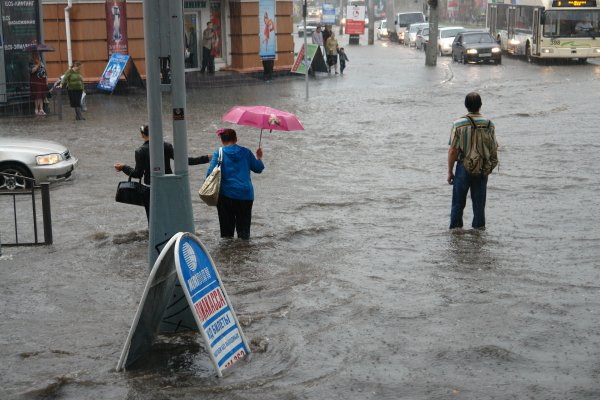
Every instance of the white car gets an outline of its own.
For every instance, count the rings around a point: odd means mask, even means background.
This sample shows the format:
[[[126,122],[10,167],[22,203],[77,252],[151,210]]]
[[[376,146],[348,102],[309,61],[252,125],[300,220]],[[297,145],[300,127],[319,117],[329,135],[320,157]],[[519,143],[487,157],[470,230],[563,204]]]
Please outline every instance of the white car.
[[[306,31],[307,37],[311,37],[313,33],[316,29],[319,24],[320,26],[320,21],[316,20],[308,20],[307,18],[306,25]],[[303,37],[305,33],[304,30],[304,23],[302,22],[298,24],[297,25],[297,31],[298,37]]]
[[[407,31],[405,35],[406,37],[404,41],[404,46],[415,47],[416,45],[416,36],[419,29],[420,28],[429,26],[429,23],[414,23],[409,26]]]
[[[387,24],[386,20],[382,20],[379,22],[379,26],[377,27],[376,36],[378,40],[381,40],[382,37],[386,38],[388,37]]]
[[[52,141],[32,139],[21,139],[5,137],[0,137],[0,172],[12,175],[0,175],[0,190],[10,190],[23,189],[31,186],[31,182],[22,177],[35,179],[35,183],[58,181],[68,179],[71,175],[78,161],[65,146]]]
[[[455,26],[450,27],[443,27],[439,28],[438,39],[438,51],[440,56],[448,55],[452,55],[452,44],[457,34],[465,31],[465,27]]]

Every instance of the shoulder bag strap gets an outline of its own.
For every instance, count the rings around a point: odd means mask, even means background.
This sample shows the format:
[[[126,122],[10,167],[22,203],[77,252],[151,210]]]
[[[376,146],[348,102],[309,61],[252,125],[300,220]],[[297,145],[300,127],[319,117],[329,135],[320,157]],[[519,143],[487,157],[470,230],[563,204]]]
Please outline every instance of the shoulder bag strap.
[[[223,155],[223,151],[221,146],[219,149],[219,150],[218,166],[220,167],[222,165]]]

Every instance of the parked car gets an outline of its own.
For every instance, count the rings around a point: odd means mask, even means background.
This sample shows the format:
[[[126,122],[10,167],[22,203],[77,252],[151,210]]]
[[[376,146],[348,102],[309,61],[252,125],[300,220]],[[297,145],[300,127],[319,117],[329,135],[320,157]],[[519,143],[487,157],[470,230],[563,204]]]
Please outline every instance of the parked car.
[[[458,26],[452,27],[445,27],[439,28],[438,39],[438,51],[440,56],[451,55],[452,51],[452,44],[457,34],[458,34],[466,30],[462,27]]]
[[[426,48],[426,44],[428,43],[429,39],[429,28],[430,27],[426,26],[425,27],[421,27],[418,31],[416,37],[415,45],[417,49],[421,50],[425,50]]]
[[[407,28],[410,24],[426,22],[425,15],[421,12],[402,12],[396,14],[396,18],[395,23],[398,36],[399,43],[404,43],[405,35]]]
[[[378,40],[381,40],[381,38],[387,38],[388,36],[387,25],[387,21],[385,20],[381,20],[378,25],[376,33],[376,36]]]
[[[466,64],[470,62],[494,62],[501,65],[501,50],[499,45],[491,36],[488,32],[473,32],[465,31],[457,35],[452,45],[452,57],[453,61],[457,61]]]
[[[67,147],[53,141],[30,139],[23,139],[0,137],[0,172],[14,175],[18,177],[8,177],[0,174],[0,190],[11,190],[22,189],[30,186],[30,181],[19,177],[35,178],[35,184],[64,180],[69,178],[78,162],[71,154]]]
[[[309,36],[313,35],[312,34],[316,29],[320,22],[319,20],[308,20],[307,18],[306,25],[306,34]],[[297,25],[297,29],[298,37],[303,37],[305,32],[304,31],[304,23],[302,22],[298,24]]]
[[[409,26],[405,34],[404,45],[407,46],[411,47],[415,47],[416,41],[416,36],[419,29],[420,28],[430,25],[427,23],[414,23],[410,25]]]

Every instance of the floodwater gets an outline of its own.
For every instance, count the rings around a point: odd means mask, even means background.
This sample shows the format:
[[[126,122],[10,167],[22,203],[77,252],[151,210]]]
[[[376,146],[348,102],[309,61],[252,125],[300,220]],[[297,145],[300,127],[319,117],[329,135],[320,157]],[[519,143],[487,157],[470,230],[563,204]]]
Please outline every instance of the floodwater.
[[[222,379],[217,378],[198,335],[161,336],[143,368],[122,373],[114,371],[148,274],[144,209],[113,202],[117,182],[125,177],[111,169],[115,161],[133,163],[133,150],[139,145],[138,126],[146,121],[145,95],[90,95],[86,122],[77,123],[67,108],[64,119],[3,118],[0,128],[1,135],[51,139],[65,143],[80,161],[73,180],[51,187],[54,246],[4,249],[0,265],[0,398],[119,399],[600,399],[600,246],[598,108],[600,65],[536,65],[506,56],[502,65],[458,65],[444,57],[435,68],[425,68],[423,53],[378,41],[375,46],[346,47],[350,61],[344,77],[322,75],[310,82],[310,100],[306,102],[304,80],[287,78],[245,87],[189,91],[187,112],[190,155],[207,154],[218,146],[215,129],[224,125],[219,117],[235,104],[264,104],[296,113],[304,123],[306,131],[265,133],[262,139],[266,169],[253,177],[256,192],[251,241],[220,240],[216,211],[192,197],[196,230],[215,261],[254,352],[249,362],[242,362]],[[486,231],[448,231],[451,188],[446,182],[447,142],[452,119],[464,114],[463,96],[474,89],[482,93],[484,114],[495,121],[500,145],[500,170],[489,178]],[[240,144],[256,149],[260,132],[239,127]],[[192,194],[199,188],[207,166],[190,166]],[[0,224],[2,238],[10,237],[10,218]],[[2,216],[10,215],[12,205],[2,198]],[[470,201],[465,212],[465,228],[471,225]],[[164,117],[171,107],[165,101]]]

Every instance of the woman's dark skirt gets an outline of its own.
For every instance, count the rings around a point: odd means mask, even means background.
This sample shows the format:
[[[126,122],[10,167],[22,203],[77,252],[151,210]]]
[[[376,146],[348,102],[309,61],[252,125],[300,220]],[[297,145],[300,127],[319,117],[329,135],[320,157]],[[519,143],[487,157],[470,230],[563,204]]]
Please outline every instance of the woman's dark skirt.
[[[84,90],[68,90],[69,102],[70,100],[70,106],[74,108],[79,107],[81,107],[81,99],[83,91]]]

